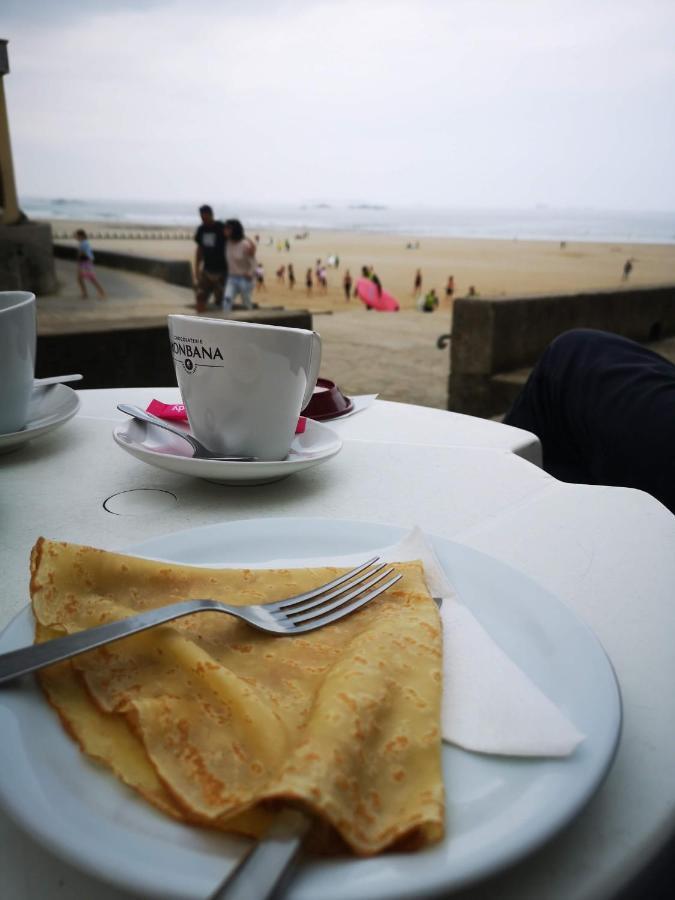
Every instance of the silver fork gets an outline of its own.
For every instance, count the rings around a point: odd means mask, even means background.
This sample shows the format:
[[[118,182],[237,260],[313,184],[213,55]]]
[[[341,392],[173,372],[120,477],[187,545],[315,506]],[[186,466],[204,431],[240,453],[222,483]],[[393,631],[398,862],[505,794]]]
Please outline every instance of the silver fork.
[[[227,613],[245,621],[256,629],[276,635],[293,636],[317,629],[336,621],[357,610],[388,589],[402,577],[391,568],[383,571],[387,565],[376,556],[347,573],[311,591],[276,602],[243,606],[234,606],[210,599],[196,599],[179,602],[43,643],[0,654],[0,684],[128,636],[193,613],[208,611]]]

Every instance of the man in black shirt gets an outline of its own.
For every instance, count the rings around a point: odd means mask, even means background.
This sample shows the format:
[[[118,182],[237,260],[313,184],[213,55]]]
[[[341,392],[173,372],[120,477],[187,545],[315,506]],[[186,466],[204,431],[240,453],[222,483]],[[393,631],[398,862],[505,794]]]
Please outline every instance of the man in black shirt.
[[[208,204],[198,208],[202,222],[195,233],[194,239],[197,245],[194,262],[196,297],[196,307],[198,312],[206,311],[209,296],[213,293],[216,307],[222,308],[224,291],[227,275],[227,265],[225,253],[225,244],[224,227],[221,221],[214,219],[213,210]]]

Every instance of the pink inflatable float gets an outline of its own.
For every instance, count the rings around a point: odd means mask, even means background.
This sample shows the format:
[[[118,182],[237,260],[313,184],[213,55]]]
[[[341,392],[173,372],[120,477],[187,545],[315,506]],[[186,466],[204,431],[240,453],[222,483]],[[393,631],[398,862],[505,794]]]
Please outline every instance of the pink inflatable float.
[[[399,302],[391,295],[384,291],[378,293],[377,285],[368,278],[362,277],[357,280],[356,287],[356,293],[360,300],[369,308],[375,309],[379,311],[398,311],[400,307]]]

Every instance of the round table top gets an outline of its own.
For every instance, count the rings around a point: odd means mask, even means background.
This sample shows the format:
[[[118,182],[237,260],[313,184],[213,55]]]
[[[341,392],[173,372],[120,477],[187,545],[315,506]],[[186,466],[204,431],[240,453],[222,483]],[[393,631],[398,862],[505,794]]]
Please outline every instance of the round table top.
[[[352,519],[412,526],[476,548],[519,569],[565,601],[594,630],[613,662],[623,694],[625,722],[618,755],[607,779],[583,813],[563,833],[511,869],[457,895],[467,900],[610,897],[636,875],[674,832],[675,805],[675,718],[670,700],[675,668],[671,645],[675,622],[672,586],[675,581],[675,517],[649,495],[632,490],[559,483],[539,468],[540,446],[532,435],[495,423],[438,410],[378,401],[351,417],[329,423],[345,442],[342,451],[331,461],[280,482],[256,488],[220,486],[150,467],[121,451],[110,437],[113,425],[125,417],[114,408],[119,401],[145,406],[153,398],[175,403],[175,388],[80,391],[81,411],[65,425],[0,458],[4,536],[0,553],[5,586],[0,598],[0,628],[28,602],[28,553],[38,535],[118,549],[157,535],[226,520],[289,516]],[[19,900],[35,896],[65,900],[91,896],[106,900],[129,900],[131,894],[100,883],[58,859],[26,837],[0,811],[0,868],[3,873],[3,897]],[[117,504],[110,499],[139,489],[170,494],[176,501],[159,509],[152,500]]]

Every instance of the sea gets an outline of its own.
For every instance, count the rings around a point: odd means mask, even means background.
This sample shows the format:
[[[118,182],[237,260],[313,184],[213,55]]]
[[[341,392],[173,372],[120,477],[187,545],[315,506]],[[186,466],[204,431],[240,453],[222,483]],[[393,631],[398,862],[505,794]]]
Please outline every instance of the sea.
[[[258,229],[276,232],[282,239],[289,231],[300,232],[322,229],[396,234],[411,241],[423,236],[520,240],[609,242],[675,244],[675,212],[615,211],[592,209],[559,209],[543,206],[526,209],[477,209],[387,206],[367,203],[345,204],[316,203],[259,205],[212,202],[217,218],[240,218],[248,232]],[[76,220],[133,226],[167,226],[191,228],[198,224],[197,203],[76,199],[70,198],[21,197],[21,207],[31,219]]]

